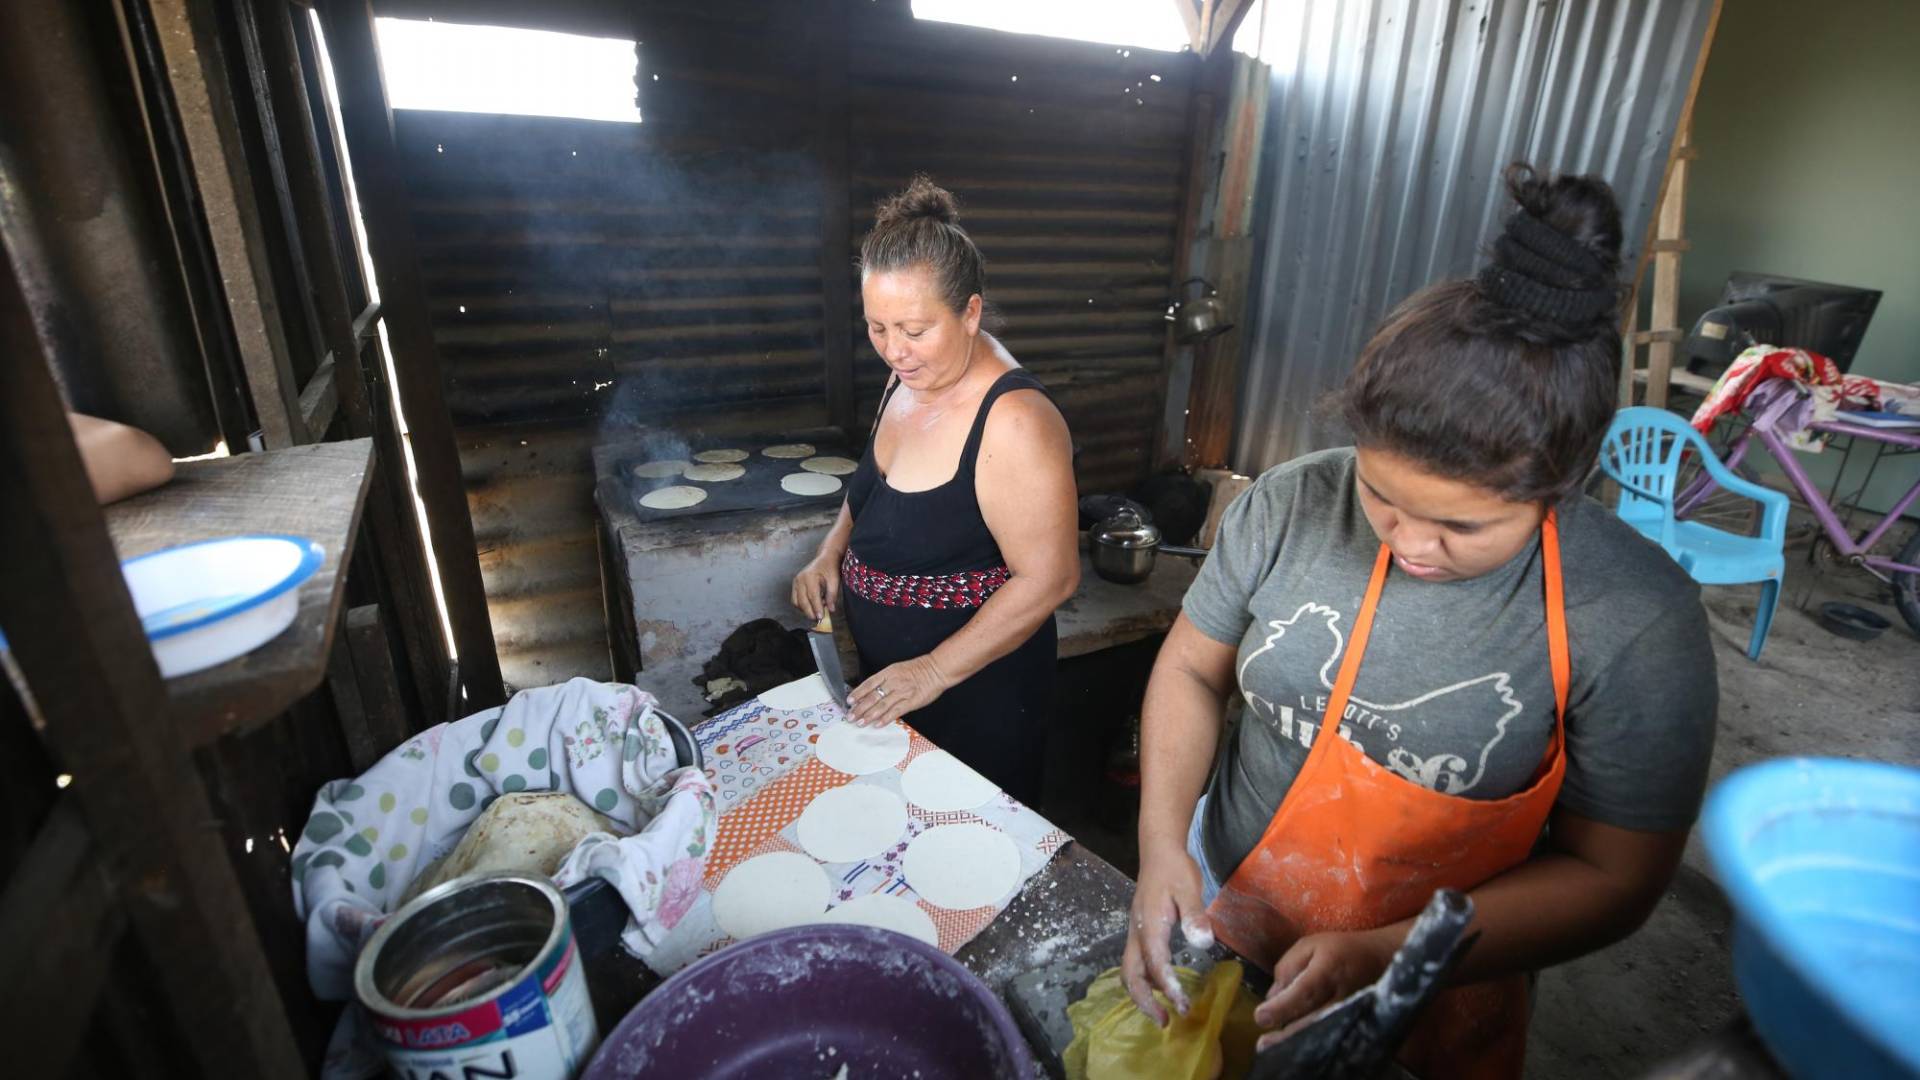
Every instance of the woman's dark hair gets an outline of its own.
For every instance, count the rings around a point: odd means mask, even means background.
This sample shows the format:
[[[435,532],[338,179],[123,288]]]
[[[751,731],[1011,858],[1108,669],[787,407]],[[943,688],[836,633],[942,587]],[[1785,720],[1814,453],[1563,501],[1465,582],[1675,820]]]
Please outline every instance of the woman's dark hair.
[[[1556,502],[1579,488],[1590,470],[1614,411],[1621,348],[1620,211],[1609,185],[1595,176],[1542,176],[1527,164],[1515,163],[1503,175],[1517,208],[1490,249],[1490,263],[1474,278],[1430,286],[1398,305],[1375,331],[1335,400],[1358,445],[1389,451],[1417,462],[1432,472],[1494,490],[1511,501]]]
[[[985,259],[959,222],[959,204],[955,197],[923,174],[915,176],[906,189],[878,201],[874,226],[861,245],[860,266],[863,273],[886,272],[921,266],[930,269],[944,302],[956,313],[964,312],[971,295],[985,295]]]

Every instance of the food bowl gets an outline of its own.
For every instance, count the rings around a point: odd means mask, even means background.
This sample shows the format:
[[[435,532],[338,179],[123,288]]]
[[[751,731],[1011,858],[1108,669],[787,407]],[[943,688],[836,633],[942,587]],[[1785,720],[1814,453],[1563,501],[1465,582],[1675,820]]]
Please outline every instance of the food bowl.
[[[1820,621],[1825,628],[1838,635],[1859,641],[1873,640],[1892,625],[1890,621],[1870,610],[1854,605],[1841,602],[1826,602],[1820,606]]]
[[[1755,1029],[1787,1073],[1802,1080],[1920,1076],[1920,1028],[1912,1020],[1920,989],[1920,813],[1920,769],[1864,761],[1796,758],[1774,760],[1737,771],[1714,788],[1703,816],[1703,839],[1735,914],[1734,975]]]
[[[909,936],[855,925],[807,925],[760,935],[717,952],[674,975],[640,1002],[608,1036],[581,1080],[680,1080],[740,1080],[789,1077],[825,1080],[845,1068],[848,1077],[918,1077],[922,1080],[968,1080],[1035,1076],[1033,1059],[1009,1013],[992,990],[946,954]]]
[[[304,537],[258,534],[196,542],[165,549],[124,561],[121,569],[162,675],[169,678],[209,668],[255,649],[285,631],[298,613],[298,587],[314,575],[326,560],[322,546]]]

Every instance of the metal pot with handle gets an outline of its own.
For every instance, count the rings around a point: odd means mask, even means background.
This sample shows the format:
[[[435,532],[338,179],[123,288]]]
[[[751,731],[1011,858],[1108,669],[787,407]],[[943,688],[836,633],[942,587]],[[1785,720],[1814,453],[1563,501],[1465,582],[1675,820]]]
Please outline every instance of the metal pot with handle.
[[[1090,550],[1093,567],[1102,578],[1119,584],[1135,584],[1145,581],[1151,572],[1158,553],[1202,559],[1209,553],[1204,549],[1162,544],[1160,530],[1131,507],[1123,507],[1090,530]]]

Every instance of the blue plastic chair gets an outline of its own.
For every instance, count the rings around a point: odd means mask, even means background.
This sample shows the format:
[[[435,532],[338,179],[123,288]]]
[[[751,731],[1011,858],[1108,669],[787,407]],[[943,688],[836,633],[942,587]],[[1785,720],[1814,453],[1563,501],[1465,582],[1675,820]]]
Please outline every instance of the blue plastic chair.
[[[1603,442],[1599,465],[1620,486],[1619,517],[1659,545],[1697,582],[1704,585],[1762,584],[1762,591],[1747,655],[1758,660],[1778,604],[1784,572],[1784,548],[1789,501],[1786,495],[1737,476],[1720,461],[1704,438],[1680,417],[1658,408],[1631,407],[1619,410]],[[1742,536],[1693,521],[1676,519],[1674,503],[1678,473],[1685,453],[1697,454],[1713,481],[1722,489],[1760,502],[1762,517],[1758,537]]]

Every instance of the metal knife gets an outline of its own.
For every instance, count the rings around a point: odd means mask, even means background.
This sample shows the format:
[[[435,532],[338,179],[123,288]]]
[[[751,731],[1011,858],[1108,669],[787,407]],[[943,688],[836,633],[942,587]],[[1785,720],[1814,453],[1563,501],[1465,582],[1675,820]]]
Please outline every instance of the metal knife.
[[[811,652],[817,668],[833,700],[844,712],[849,710],[847,685],[832,627],[830,613],[809,629],[807,636]]]

